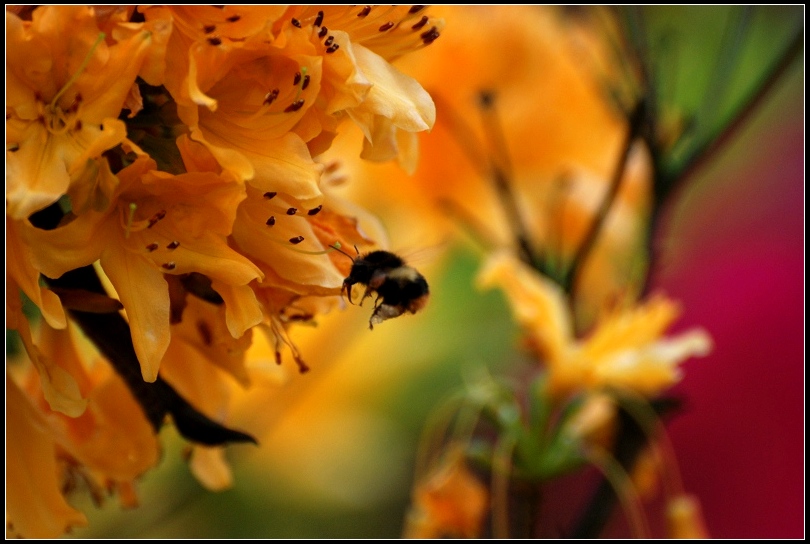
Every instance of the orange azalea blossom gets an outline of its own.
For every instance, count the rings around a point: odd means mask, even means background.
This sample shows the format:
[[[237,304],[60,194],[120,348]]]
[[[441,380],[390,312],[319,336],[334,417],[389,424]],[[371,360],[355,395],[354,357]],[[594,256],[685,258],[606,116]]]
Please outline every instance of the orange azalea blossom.
[[[33,538],[54,538],[73,526],[87,524],[82,514],[58,505],[80,481],[88,485],[95,499],[100,501],[106,494],[120,490],[123,505],[134,506],[130,497],[135,480],[158,462],[159,454],[157,438],[139,406],[120,377],[106,363],[92,364],[84,350],[78,348],[69,329],[57,330],[44,324],[35,350],[27,350],[47,362],[52,377],[60,372],[65,379],[70,378],[79,407],[67,414],[64,391],[60,405],[51,400],[40,368],[26,370],[17,382],[7,375],[7,412],[9,416],[7,434],[15,446],[7,451],[7,507],[8,519],[16,535]]]
[[[548,370],[550,393],[558,398],[571,393],[609,388],[626,389],[651,398],[680,380],[681,374],[677,364],[693,356],[706,356],[711,349],[711,339],[703,329],[695,329],[667,339],[662,336],[678,315],[677,304],[660,295],[627,308],[619,308],[601,317],[586,338],[575,339],[571,314],[563,292],[555,283],[539,274],[506,251],[490,255],[479,275],[478,282],[480,288],[499,286],[504,290],[517,320],[526,330]]]
[[[423,477],[415,486],[413,494],[413,506],[407,517],[404,538],[477,538],[481,536],[486,514],[488,510],[489,496],[485,486],[470,472],[465,463],[463,448],[452,448],[445,453],[440,464]]]
[[[126,310],[132,332],[132,338],[145,381],[154,381],[169,341],[169,293],[164,274],[203,273],[216,282],[239,288],[262,276],[261,271],[247,259],[229,247],[226,239],[232,228],[237,206],[245,195],[243,186],[235,182],[227,182],[214,173],[191,173],[175,176],[157,171],[153,160],[142,157],[117,175],[121,182],[114,197],[114,203],[104,212],[90,211],[53,230],[45,231],[26,225],[25,235],[38,269],[48,277],[57,278],[66,272],[99,260]],[[233,323],[232,329],[242,332],[255,323]]]
[[[117,119],[152,42],[151,33],[144,28],[118,42],[104,35],[97,26],[93,8],[85,6],[43,6],[33,11],[32,21],[23,21],[14,14],[6,12],[7,48],[6,90],[7,170],[7,214],[16,219],[24,218],[54,202],[76,185],[92,185],[87,178],[100,176],[105,168],[101,153],[121,143],[126,134],[124,123]]]
[[[35,538],[56,538],[71,527],[87,525],[86,517],[68,504],[59,490],[61,484],[55,456],[57,445],[45,419],[7,373],[6,378],[6,436],[12,438],[14,445],[6,450],[6,498],[7,536],[17,536]]]
[[[387,37],[369,35],[362,17],[356,21],[337,15],[334,22],[345,22],[345,27],[331,25],[333,9],[290,8],[283,15],[269,10],[230,7],[227,12],[217,16],[210,8],[153,8],[144,9],[147,20],[172,20],[177,22],[167,50],[165,85],[178,105],[178,116],[189,128],[188,138],[206,145],[225,171],[241,180],[249,180],[261,190],[283,191],[313,207],[318,204],[317,180],[321,170],[311,157],[326,150],[334,137],[338,121],[348,113],[363,129],[368,143],[364,154],[383,161],[398,156],[399,132],[427,131],[433,124],[436,113],[431,99],[417,82],[392,68],[386,59],[352,40],[352,31],[358,31],[360,39],[390,55],[421,47],[437,38],[440,21],[432,21],[432,38],[412,39],[418,29],[403,32],[404,25],[423,16],[400,9],[389,15],[400,17],[377,33]],[[407,154],[415,158],[412,145]]]

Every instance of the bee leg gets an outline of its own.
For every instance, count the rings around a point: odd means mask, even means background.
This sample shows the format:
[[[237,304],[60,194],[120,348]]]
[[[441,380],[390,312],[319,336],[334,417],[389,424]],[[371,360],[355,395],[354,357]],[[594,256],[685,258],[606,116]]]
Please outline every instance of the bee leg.
[[[348,299],[351,304],[355,304],[354,303],[352,299],[352,290],[353,284],[347,283],[349,282],[344,282],[341,291],[341,299],[344,295],[344,291]]]
[[[375,300],[375,305],[371,316],[369,322],[369,329],[373,331],[373,326],[375,322],[380,323],[385,319],[378,315],[383,304],[379,302],[379,295]]]
[[[365,299],[370,297],[374,289],[371,286],[367,287],[361,299],[357,305],[362,306],[362,304]]]

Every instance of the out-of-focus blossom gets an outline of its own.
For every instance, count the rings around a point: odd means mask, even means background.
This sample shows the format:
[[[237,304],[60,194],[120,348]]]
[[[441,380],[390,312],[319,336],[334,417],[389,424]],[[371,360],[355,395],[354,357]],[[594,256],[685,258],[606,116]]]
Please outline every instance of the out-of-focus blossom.
[[[463,449],[449,449],[440,463],[415,484],[412,509],[407,517],[404,538],[481,538],[489,503],[489,494],[486,488],[469,469],[466,465]]]
[[[696,497],[689,495],[681,495],[668,501],[666,505],[666,510],[669,534],[669,538],[682,539],[704,539],[709,537],[709,533],[706,529],[702,513],[700,504]]]
[[[76,344],[70,329],[56,330],[44,325],[36,346],[37,356],[49,359],[51,367],[50,375],[57,371],[73,378],[83,401],[83,409],[65,413],[63,406],[53,404],[41,375],[42,369],[28,369],[21,378],[22,387],[7,375],[7,384],[9,421],[7,435],[14,445],[9,447],[7,468],[10,478],[7,489],[7,508],[14,533],[23,536],[37,538],[57,537],[74,524],[83,525],[84,516],[76,512],[64,520],[47,497],[64,493],[83,485],[90,489],[95,500],[100,501],[105,494],[120,491],[122,504],[134,507],[129,491],[140,476],[159,461],[159,447],[157,438],[135,399],[122,380],[107,365],[98,360],[94,365]],[[11,423],[23,419],[35,424],[36,434]]]
[[[540,359],[548,367],[551,393],[563,396],[577,391],[607,388],[625,389],[653,398],[681,379],[678,364],[692,356],[705,356],[711,350],[711,341],[706,332],[698,329],[666,339],[663,335],[678,315],[677,305],[662,296],[655,296],[634,306],[621,307],[599,319],[593,330],[583,339],[575,338],[569,306],[561,289],[551,281],[534,272],[508,252],[490,256],[479,276],[479,286],[484,287],[498,286],[504,289],[517,319],[526,329]]]

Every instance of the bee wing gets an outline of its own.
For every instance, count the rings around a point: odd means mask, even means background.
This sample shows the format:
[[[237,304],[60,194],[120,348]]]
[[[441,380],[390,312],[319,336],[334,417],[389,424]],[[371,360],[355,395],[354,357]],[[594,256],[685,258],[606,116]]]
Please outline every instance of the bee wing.
[[[415,267],[431,265],[441,260],[447,252],[450,246],[449,240],[444,239],[425,246],[421,246],[416,248],[404,248],[396,253],[409,265]]]

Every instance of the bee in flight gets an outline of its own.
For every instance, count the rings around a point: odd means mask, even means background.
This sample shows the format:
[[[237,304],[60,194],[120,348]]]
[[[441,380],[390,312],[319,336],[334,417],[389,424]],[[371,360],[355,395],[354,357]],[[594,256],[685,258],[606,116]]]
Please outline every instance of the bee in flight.
[[[369,328],[388,319],[400,316],[406,312],[414,314],[425,306],[429,298],[429,288],[426,280],[417,270],[407,265],[402,258],[390,251],[376,250],[355,257],[349,274],[345,279],[340,294],[346,293],[350,303],[355,304],[352,300],[352,289],[355,284],[365,285],[366,289],[358,304],[361,305],[366,298],[376,295],[374,309],[369,322]],[[348,255],[337,247],[333,246],[344,254]]]

